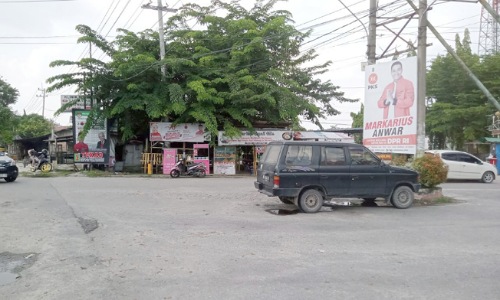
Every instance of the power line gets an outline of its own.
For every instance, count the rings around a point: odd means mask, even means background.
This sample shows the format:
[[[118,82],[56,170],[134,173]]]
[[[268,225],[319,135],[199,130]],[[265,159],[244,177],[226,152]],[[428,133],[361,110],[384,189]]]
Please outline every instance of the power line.
[[[14,3],[18,4],[23,3],[33,3],[50,2],[63,2],[74,1],[78,1],[76,0],[0,0],[0,3]]]

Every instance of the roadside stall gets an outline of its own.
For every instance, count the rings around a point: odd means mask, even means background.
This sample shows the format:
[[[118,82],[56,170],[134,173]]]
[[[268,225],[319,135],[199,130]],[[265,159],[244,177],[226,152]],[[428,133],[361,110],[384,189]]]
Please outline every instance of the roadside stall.
[[[249,174],[253,175],[256,173],[257,163],[264,151],[267,144],[273,141],[302,140],[328,141],[335,142],[354,143],[354,138],[342,133],[336,132],[312,131],[269,130],[260,130],[253,133],[249,131],[242,131],[242,136],[231,138],[225,136],[224,131],[220,131],[218,135],[218,147],[215,148],[215,164],[219,164],[220,167],[214,169],[214,174]],[[230,157],[227,153],[231,153]]]
[[[283,141],[292,139],[292,131],[274,130],[260,130],[253,133],[249,131],[242,131],[241,136],[232,138],[225,136],[224,131],[220,131],[218,135],[218,147],[215,147],[215,164],[219,164],[219,167],[214,168],[214,174],[223,174],[227,175],[242,174],[247,174],[251,175],[255,174],[256,165],[267,144],[272,141]]]
[[[205,142],[210,140],[210,134],[205,132],[205,124],[199,124],[183,123],[175,125],[169,122],[150,122],[150,135],[149,139],[151,144],[161,145],[161,152],[162,157],[161,164],[163,174],[169,174],[176,162],[182,159],[194,162],[202,162],[207,168],[207,174],[210,174],[209,151],[209,144]]]

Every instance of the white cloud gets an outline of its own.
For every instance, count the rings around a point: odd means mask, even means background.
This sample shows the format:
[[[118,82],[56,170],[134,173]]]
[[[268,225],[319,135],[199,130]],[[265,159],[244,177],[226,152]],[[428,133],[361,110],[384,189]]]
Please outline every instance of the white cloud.
[[[48,68],[49,62],[60,59],[78,60],[85,49],[85,45],[76,45],[76,25],[85,24],[95,29],[100,24],[107,22],[101,33],[112,36],[116,34],[116,28],[131,22],[135,16],[140,15],[130,30],[141,31],[156,25],[152,28],[157,30],[157,16],[155,11],[139,8],[146,0],[132,0],[111,30],[111,26],[116,20],[128,1],[117,1],[87,0],[82,1],[0,4],[0,76],[21,92],[21,97],[15,107],[20,112],[28,107],[35,107],[33,96],[42,83],[50,76],[68,71],[63,68]],[[364,99],[364,77],[360,67],[366,56],[366,35],[360,24],[338,1],[320,0],[313,1],[293,0],[280,2],[276,8],[290,10],[299,29],[333,19],[333,22],[315,28],[311,39],[317,38],[322,34],[329,34],[324,38],[310,43],[320,54],[318,62],[333,60],[330,72],[322,78],[330,80],[351,98]],[[429,20],[444,34],[446,39],[452,44],[455,32],[462,34],[465,27],[471,28],[473,50],[477,50],[480,9],[479,4],[440,1],[429,12]],[[343,115],[325,119],[325,127],[335,124],[344,127],[351,123],[350,112],[359,110],[360,103],[338,105]],[[366,14],[370,1],[350,0],[343,1],[366,25],[368,21]],[[445,53],[443,48],[428,30],[428,37],[433,46],[428,49],[428,61],[440,53]],[[59,94],[55,93],[47,96],[46,115],[59,108]],[[377,55],[390,43],[392,35],[379,28],[379,34],[385,34],[378,38]],[[403,33],[403,37],[415,41],[417,34],[417,21],[412,21]],[[66,36],[63,38],[31,39],[9,39],[5,37],[32,37],[35,36],[43,37],[56,36]],[[176,7],[189,1],[168,0],[170,7]],[[119,3],[112,15],[104,16],[112,3]],[[316,45],[327,38],[334,38],[329,44]],[[378,5],[382,6],[393,1],[381,0]],[[303,123],[307,128],[317,129],[309,123]],[[195,1],[204,5],[208,4],[209,0]],[[402,11],[410,11],[409,5],[401,8]],[[70,120],[64,116],[57,119],[64,119],[65,124]],[[402,42],[398,41],[398,49],[403,49]],[[390,26],[397,30],[401,23]],[[391,11],[387,9],[384,13],[391,15]],[[45,43],[70,43],[68,44],[43,44]],[[19,44],[21,43],[41,43],[39,44]],[[251,3],[245,0],[245,4]]]

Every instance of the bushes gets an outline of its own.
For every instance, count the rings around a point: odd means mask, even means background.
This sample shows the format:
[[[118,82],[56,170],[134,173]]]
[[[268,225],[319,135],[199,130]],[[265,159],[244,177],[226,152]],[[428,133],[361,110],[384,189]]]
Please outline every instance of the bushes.
[[[419,179],[422,187],[427,188],[433,188],[442,183],[446,181],[447,177],[447,167],[439,157],[431,154],[427,154],[423,156],[415,159],[412,166],[419,174]]]

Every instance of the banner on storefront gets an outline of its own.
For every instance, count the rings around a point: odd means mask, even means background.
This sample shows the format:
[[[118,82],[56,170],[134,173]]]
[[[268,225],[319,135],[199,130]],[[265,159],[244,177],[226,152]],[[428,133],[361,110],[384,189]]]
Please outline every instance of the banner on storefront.
[[[210,140],[210,133],[205,132],[205,125],[201,124],[183,123],[174,125],[173,123],[163,122],[150,122],[150,141],[183,142],[202,142]]]
[[[246,131],[242,131],[241,136],[232,138],[225,136],[224,131],[219,131],[218,136],[218,146],[233,145],[265,145],[273,141],[279,141],[292,140],[293,135],[293,131],[258,131],[254,132]]]

